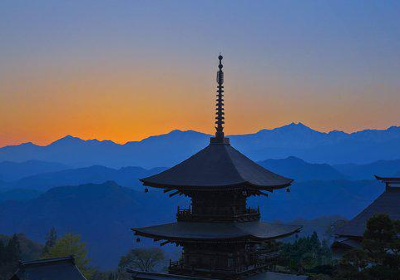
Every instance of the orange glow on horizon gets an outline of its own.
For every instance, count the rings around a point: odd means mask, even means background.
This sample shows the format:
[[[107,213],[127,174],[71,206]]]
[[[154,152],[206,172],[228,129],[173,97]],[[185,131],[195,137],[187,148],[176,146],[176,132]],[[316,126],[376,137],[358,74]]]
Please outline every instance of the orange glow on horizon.
[[[212,134],[214,129],[217,58],[220,51],[224,57],[226,134],[244,134],[282,126],[294,122],[300,122],[318,131],[341,130],[351,132],[366,129],[385,129],[390,126],[400,125],[400,80],[398,76],[400,69],[399,51],[400,39],[399,3],[354,1],[351,5],[335,1],[283,1],[173,1],[163,4],[158,1],[128,1],[118,4],[101,1],[27,1],[24,5],[17,1],[1,1],[0,6],[0,37],[2,41],[0,56],[0,147],[27,142],[45,145],[69,134],[84,139],[105,139],[123,143],[169,132],[174,129],[199,131]]]
[[[193,73],[178,64],[173,70],[161,65],[156,71],[150,67],[133,68],[128,65],[110,65],[105,69],[97,65],[87,65],[77,70],[71,66],[60,70],[48,66],[43,69],[26,69],[22,71],[10,71],[0,79],[0,117],[2,129],[0,133],[0,146],[31,142],[43,146],[69,134],[84,139],[111,140],[118,143],[137,141],[150,136],[167,133],[175,129],[192,130],[213,134],[216,65],[202,65]],[[301,122],[319,131],[341,130],[349,132],[370,128],[385,129],[389,126],[398,124],[400,118],[397,106],[400,100],[395,87],[372,85],[356,87],[344,85],[340,87],[326,86],[316,80],[311,86],[282,77],[268,80],[263,76],[256,76],[249,73],[235,71],[239,66],[225,67],[226,78],[225,82],[226,134],[242,134],[253,133],[265,128],[270,129],[294,122]]]

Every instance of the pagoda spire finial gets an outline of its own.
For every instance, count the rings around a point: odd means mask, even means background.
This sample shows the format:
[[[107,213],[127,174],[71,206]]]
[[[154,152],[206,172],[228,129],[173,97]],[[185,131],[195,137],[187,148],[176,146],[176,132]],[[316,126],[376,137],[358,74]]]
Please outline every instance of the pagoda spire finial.
[[[218,58],[219,62],[217,76],[216,80],[218,85],[217,86],[216,113],[215,122],[216,126],[216,130],[215,137],[211,139],[211,142],[216,143],[225,143],[223,144],[229,143],[229,139],[225,138],[224,135],[223,129],[224,129],[224,103],[223,95],[224,91],[224,85],[223,87],[224,79],[224,73],[222,70],[223,66],[222,62],[223,56],[220,54]]]

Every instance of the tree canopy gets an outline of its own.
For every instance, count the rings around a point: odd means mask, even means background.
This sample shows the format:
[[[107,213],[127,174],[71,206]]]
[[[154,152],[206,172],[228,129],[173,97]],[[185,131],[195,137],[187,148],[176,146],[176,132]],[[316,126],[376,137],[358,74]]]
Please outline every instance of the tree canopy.
[[[323,240],[321,243],[316,232],[314,232],[311,236],[299,238],[293,243],[286,243],[282,244],[281,253],[281,257],[279,263],[281,265],[289,268],[292,272],[303,273],[308,270],[314,270],[318,267],[331,264],[331,253],[327,241]]]
[[[49,232],[47,236],[45,245],[43,249],[42,255],[44,256],[48,254],[51,248],[53,248],[56,244],[57,240],[57,236],[56,229],[53,227],[52,227]]]
[[[67,233],[56,241],[56,243],[49,249],[47,253],[43,255],[43,258],[47,258],[64,257],[69,255],[73,255],[75,259],[75,262],[78,267],[85,276],[85,277],[89,278],[93,275],[93,270],[89,266],[89,260],[87,256],[88,252],[86,248],[86,244],[82,242],[80,236],[69,233]]]
[[[147,272],[153,270],[156,266],[162,262],[165,258],[164,253],[160,248],[141,248],[137,249],[130,250],[128,254],[122,257],[119,264],[120,269],[128,268],[132,268]]]
[[[379,214],[372,217],[368,220],[366,229],[363,236],[362,248],[349,251],[340,262],[336,268],[337,279],[374,280],[396,280],[400,279],[400,221],[391,220],[387,214]]]

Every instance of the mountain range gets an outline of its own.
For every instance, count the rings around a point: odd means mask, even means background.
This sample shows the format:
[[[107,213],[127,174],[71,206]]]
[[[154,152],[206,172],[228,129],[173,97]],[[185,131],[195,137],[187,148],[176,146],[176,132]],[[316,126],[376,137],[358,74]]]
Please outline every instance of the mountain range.
[[[9,161],[0,162],[0,181],[12,181],[20,179],[24,177],[30,176],[42,173],[59,171],[71,168],[71,167],[66,165],[54,162],[50,162],[35,160],[30,160],[21,163],[17,162],[13,162]]]
[[[41,192],[57,186],[74,186],[82,184],[95,183],[102,183],[106,181],[113,181],[122,186],[133,188],[141,186],[139,179],[159,173],[165,169],[161,167],[157,168],[147,169],[129,166],[118,169],[97,165],[79,168],[67,168],[66,166],[55,163],[36,161],[38,165],[47,168],[41,168],[42,173],[35,174],[39,169],[33,165],[31,161],[19,163],[9,162],[6,164],[0,164],[0,174],[4,174],[9,173],[8,178],[19,178],[16,180],[0,181],[0,197],[0,201],[11,199],[21,200],[37,195],[37,191]],[[295,157],[291,156],[284,159],[270,159],[258,162],[262,166],[276,173],[295,179],[296,182],[315,181],[350,180],[373,180],[373,175],[388,176],[395,176],[399,174],[400,170],[400,160],[383,161],[383,160],[367,164],[351,164],[335,165],[310,163]],[[63,168],[67,169],[56,171],[51,171]],[[23,176],[27,174],[33,174],[29,176]]]
[[[106,182],[102,184],[91,184],[53,188],[33,199],[22,201],[7,201],[0,204],[0,228],[2,234],[12,234],[18,232],[23,232],[30,238],[43,244],[49,230],[54,226],[60,236],[68,232],[81,235],[83,241],[87,244],[89,255],[93,265],[103,268],[115,268],[121,256],[125,254],[132,248],[134,237],[130,227],[149,225],[173,220],[177,204],[183,198],[177,197],[170,199],[163,192],[152,191],[148,194],[121,187],[113,182]]]
[[[345,175],[347,173],[342,173],[337,170],[329,164],[323,164],[309,163],[299,158],[293,156],[283,159],[270,159],[258,162],[261,166],[278,174],[291,178],[293,178],[297,181],[303,181],[320,180],[324,181],[328,180],[334,180],[347,179],[350,177]]]
[[[174,220],[177,205],[185,206],[189,203],[185,198],[175,197],[171,199],[160,191],[152,189],[146,194],[138,179],[160,172],[165,168],[146,169],[139,167],[112,168],[98,165],[79,168],[71,168],[54,163],[37,162],[39,166],[47,167],[39,171],[31,162],[0,164],[0,174],[6,170],[19,179],[0,183],[0,233],[10,234],[21,231],[34,240],[43,243],[46,233],[52,226],[56,227],[60,235],[69,232],[80,234],[88,246],[92,262],[95,266],[105,269],[115,267],[121,255],[125,254],[133,246],[155,246],[148,240],[143,240],[140,245],[133,243],[134,238],[129,228],[137,226],[155,224]],[[317,229],[322,235],[329,221],[340,217],[351,218],[366,206],[383,191],[383,186],[367,172],[393,165],[390,170],[397,170],[398,161],[380,161],[365,165],[350,165],[371,180],[353,180],[347,166],[340,166],[341,172],[334,165],[310,163],[292,156],[285,159],[271,159],[258,162],[263,166],[277,173],[296,179],[289,193],[282,190],[270,194],[268,198],[251,198],[248,205],[255,207],[259,205],[265,220],[287,222],[300,219],[304,220],[317,219],[323,215],[328,217],[308,226],[305,234]],[[55,167],[68,168],[63,170],[53,171]],[[35,174],[24,177],[25,174]]]
[[[60,235],[69,232],[80,234],[87,244],[92,262],[95,266],[105,269],[115,267],[120,257],[134,246],[145,246],[154,243],[144,239],[141,244],[133,244],[134,237],[129,229],[133,227],[173,221],[177,205],[184,206],[188,204],[187,199],[178,196],[171,199],[160,191],[152,189],[146,194],[138,180],[159,172],[185,159],[208,144],[210,135],[194,131],[180,131],[176,130],[164,135],[150,137],[141,141],[118,144],[111,141],[83,140],[69,135],[46,146],[40,146],[30,143],[0,148],[0,233],[9,234],[22,232],[35,241],[43,243],[46,233],[54,225]],[[383,191],[384,186],[373,178],[374,174],[385,176],[400,176],[400,127],[392,127],[385,130],[368,130],[352,133],[333,131],[328,133],[318,132],[300,123],[269,130],[263,130],[254,134],[229,136],[233,146],[269,170],[294,179],[295,183],[291,186],[290,191],[280,190],[270,194],[268,198],[253,197],[249,201],[250,206],[260,206],[264,220],[288,222],[316,219],[308,225],[307,232],[311,232],[317,223],[321,234],[330,222],[341,217],[351,218],[373,201]]]
[[[366,164],[349,164],[333,165],[333,168],[344,174],[348,175],[353,179],[359,180],[360,179],[366,179],[371,178],[373,174],[381,176],[389,176],[400,177],[400,160],[381,160]]]
[[[115,267],[121,256],[134,247],[141,246],[157,246],[152,240],[143,239],[140,244],[134,243],[135,238],[130,228],[174,221],[177,205],[187,207],[189,201],[183,197],[177,196],[170,198],[161,191],[152,189],[147,193],[120,186],[113,182],[106,182],[101,184],[89,184],[74,186],[55,187],[34,198],[26,200],[12,200],[0,202],[0,228],[2,234],[12,234],[18,232],[22,232],[35,241],[43,243],[48,231],[54,226],[60,236],[68,232],[79,234],[87,244],[90,257],[93,265],[105,269]],[[295,183],[291,188],[291,193],[283,190],[274,192],[267,198],[251,198],[248,204],[253,207],[259,206],[264,220],[273,221],[288,222],[298,219],[315,219],[321,216],[336,216],[351,218],[365,207],[383,191],[384,186],[375,180],[371,181],[353,181],[340,180],[336,181],[316,181]],[[309,227],[308,232],[313,230]]]
[[[340,131],[332,131],[327,133],[314,130],[301,123],[294,123],[274,129],[265,129],[253,134],[229,136],[233,146],[255,161],[284,158],[294,156],[313,163],[344,164],[352,163],[357,164],[364,164],[379,160],[394,160],[400,158],[400,127],[393,126],[385,130],[367,130],[351,133],[347,133]],[[8,161],[21,162],[31,160],[51,161],[74,167],[82,167],[94,165],[101,165],[116,168],[127,166],[140,166],[146,168],[150,168],[162,166],[169,167],[185,159],[208,144],[210,135],[194,131],[184,131],[174,130],[167,134],[147,138],[140,141],[134,141],[123,144],[118,144],[112,141],[84,140],[71,136],[67,136],[45,146],[39,146],[32,143],[28,143],[0,148],[0,161]]]
[[[31,190],[44,191],[57,186],[74,186],[82,184],[95,183],[102,183],[106,181],[114,181],[123,186],[129,187],[140,186],[141,184],[139,179],[161,172],[164,168],[154,168],[149,170],[139,167],[125,167],[117,169],[96,165],[94,166],[79,168],[75,168],[52,172],[47,172],[21,178],[17,180],[0,183],[0,189],[26,189]]]
[[[113,181],[122,186],[129,187],[137,187],[141,185],[139,179],[156,174],[164,170],[166,168],[158,168],[146,169],[139,167],[125,167],[117,169],[98,165],[87,167],[77,168],[73,168],[57,171],[53,171],[45,172],[25,177],[21,176],[26,173],[34,173],[34,170],[30,170],[31,161],[24,163],[14,163],[8,162],[6,170],[13,174],[13,176],[21,179],[4,182],[0,182],[0,189],[7,190],[15,190],[20,189],[41,191],[45,191],[51,188],[59,186],[74,186],[82,184],[95,183],[102,183],[106,181]],[[293,178],[297,181],[320,180],[338,180],[348,178],[344,174],[340,173],[331,166],[327,164],[312,164],[295,157],[287,157],[289,158],[278,160],[269,159],[258,163],[270,170],[288,177]],[[39,162],[39,165],[48,166],[50,170],[54,169],[50,163]],[[0,163],[0,174],[5,173]],[[10,168],[10,164],[14,166],[14,169]],[[15,198],[17,193],[13,193]],[[19,170],[24,172],[18,173]],[[27,194],[22,192],[21,194]]]

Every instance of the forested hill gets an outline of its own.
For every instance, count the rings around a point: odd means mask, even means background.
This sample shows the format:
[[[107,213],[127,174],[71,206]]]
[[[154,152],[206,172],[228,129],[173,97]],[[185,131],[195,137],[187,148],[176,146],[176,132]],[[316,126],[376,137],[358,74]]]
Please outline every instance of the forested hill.
[[[59,187],[53,188],[34,199],[22,201],[7,201],[0,204],[0,226],[2,234],[12,234],[16,232],[22,232],[36,241],[43,242],[48,231],[54,226],[60,236],[68,232],[81,235],[84,242],[86,242],[94,265],[104,268],[116,267],[121,255],[125,254],[132,246],[134,238],[130,228],[137,226],[151,225],[161,222],[173,221],[179,198],[167,199],[163,193],[153,191],[147,194],[118,186],[114,181],[101,184],[89,184],[77,186]]]
[[[22,232],[36,241],[43,242],[48,231],[54,226],[60,236],[67,232],[71,232],[82,236],[83,241],[87,242],[89,252],[93,265],[102,268],[111,268],[116,266],[121,255],[125,254],[131,247],[146,244],[153,244],[151,240],[144,239],[140,244],[134,243],[134,237],[129,228],[140,226],[150,225],[175,221],[176,209],[178,205],[186,207],[189,202],[181,196],[170,198],[160,191],[152,189],[147,193],[119,186],[114,181],[101,184],[88,184],[84,185],[52,188],[38,197],[33,199],[21,201],[8,201],[0,203],[0,220],[1,232],[7,234]],[[267,197],[250,199],[249,204],[255,206],[260,205],[264,220],[288,222],[298,218],[307,219],[313,219],[322,216],[339,216],[351,218],[365,207],[383,191],[383,186],[376,181],[352,181],[341,180],[337,181],[319,181],[295,183],[291,188],[291,192],[277,191]]]

